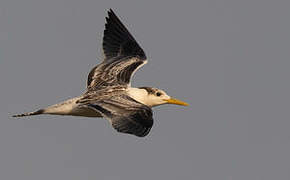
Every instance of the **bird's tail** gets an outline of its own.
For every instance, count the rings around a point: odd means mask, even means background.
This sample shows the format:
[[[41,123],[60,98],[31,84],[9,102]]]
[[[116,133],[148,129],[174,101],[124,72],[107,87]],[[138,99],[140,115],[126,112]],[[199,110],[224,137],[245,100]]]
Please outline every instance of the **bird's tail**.
[[[39,110],[34,112],[30,112],[16,115],[11,116],[13,117],[20,117],[29,116],[43,114],[44,112],[44,110],[42,109]]]

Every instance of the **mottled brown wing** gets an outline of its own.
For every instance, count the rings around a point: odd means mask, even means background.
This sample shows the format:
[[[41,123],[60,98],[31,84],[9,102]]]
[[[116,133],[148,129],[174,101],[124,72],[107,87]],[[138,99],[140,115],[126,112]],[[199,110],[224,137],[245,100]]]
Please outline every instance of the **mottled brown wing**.
[[[96,111],[102,114],[105,118],[109,120],[114,128],[119,132],[124,133],[131,134],[135,135],[139,137],[143,137],[147,135],[150,131],[150,130],[153,125],[153,121],[152,112],[151,108],[140,103],[125,95],[120,95],[122,96],[113,97],[109,99],[104,99],[100,101],[96,102],[87,104],[87,106]]]
[[[146,56],[144,52],[126,28],[112,10],[110,10],[106,19],[106,23],[104,32],[103,43],[103,47],[105,58],[103,62],[91,70],[88,76],[87,85],[89,90],[90,88],[99,89],[108,86],[119,84],[129,84],[131,77],[137,69],[146,63]]]
[[[142,61],[139,59],[135,57],[130,57],[132,58],[121,58],[117,61],[111,62],[113,63],[102,63],[98,65],[93,69],[91,71],[89,74],[88,78],[87,87],[89,89],[100,89],[104,88],[108,86],[121,85],[125,85],[129,84],[132,76],[136,70],[144,64],[146,63],[146,61]]]

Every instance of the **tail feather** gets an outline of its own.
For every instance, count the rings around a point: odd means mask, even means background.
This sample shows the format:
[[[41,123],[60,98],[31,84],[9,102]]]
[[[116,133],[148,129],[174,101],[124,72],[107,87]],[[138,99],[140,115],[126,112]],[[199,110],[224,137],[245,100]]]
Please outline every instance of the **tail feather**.
[[[16,115],[11,116],[13,117],[20,117],[29,116],[43,114],[44,110],[42,109],[39,110],[34,112],[30,112]]]

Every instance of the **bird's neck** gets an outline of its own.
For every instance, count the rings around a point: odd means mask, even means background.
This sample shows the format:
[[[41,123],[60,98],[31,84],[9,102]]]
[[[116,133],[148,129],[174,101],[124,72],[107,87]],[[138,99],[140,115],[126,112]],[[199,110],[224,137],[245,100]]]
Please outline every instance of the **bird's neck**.
[[[141,89],[132,87],[129,87],[127,90],[128,95],[135,100],[150,107],[154,106],[153,105],[149,98],[148,97],[148,93],[145,89]]]

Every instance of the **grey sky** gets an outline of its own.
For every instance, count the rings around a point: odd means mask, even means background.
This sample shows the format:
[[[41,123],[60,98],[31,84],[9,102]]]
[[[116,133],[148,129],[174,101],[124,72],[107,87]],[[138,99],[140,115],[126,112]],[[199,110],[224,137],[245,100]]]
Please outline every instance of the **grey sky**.
[[[141,180],[156,179],[160,180],[177,179],[212,180],[290,180],[290,110],[290,73],[289,69],[290,65],[290,23],[290,1],[286,0],[208,0],[184,1],[148,0],[144,1],[128,0],[117,1],[107,0],[100,1],[94,0],[0,0],[0,81],[1,85],[0,100],[0,180],[49,180],[53,179],[70,180]],[[114,10],[135,37],[147,54],[149,62],[134,75],[132,86],[151,86],[165,89],[169,95],[185,100],[192,105],[188,107],[166,105],[154,108],[155,123],[148,137],[140,138],[115,132],[106,120],[89,118],[53,116],[37,116],[16,120],[9,117],[13,114],[37,109],[80,94],[85,90],[86,78],[89,71],[101,58],[101,43],[106,13],[110,7]]]

